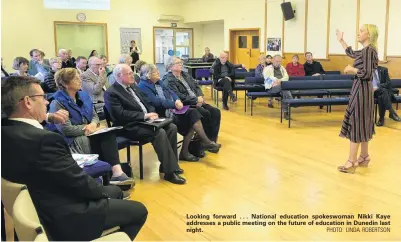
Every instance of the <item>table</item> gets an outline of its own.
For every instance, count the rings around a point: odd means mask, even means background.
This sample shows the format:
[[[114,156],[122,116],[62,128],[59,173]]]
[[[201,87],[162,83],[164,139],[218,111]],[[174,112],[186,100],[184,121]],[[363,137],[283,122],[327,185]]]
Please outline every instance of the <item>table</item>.
[[[198,69],[210,69],[212,67],[213,63],[197,63],[187,62],[189,63],[184,63],[183,67],[187,68],[188,69],[188,73],[194,78],[196,78],[195,73],[197,68]]]

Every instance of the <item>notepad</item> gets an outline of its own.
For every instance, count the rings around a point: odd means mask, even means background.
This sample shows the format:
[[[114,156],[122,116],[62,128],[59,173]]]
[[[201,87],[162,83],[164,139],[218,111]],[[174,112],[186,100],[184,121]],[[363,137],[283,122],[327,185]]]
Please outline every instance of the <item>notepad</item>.
[[[88,135],[89,136],[91,136],[103,133],[109,132],[115,130],[121,129],[124,127],[120,126],[115,126],[117,127],[102,128],[104,129],[97,130],[97,131],[93,133]]]

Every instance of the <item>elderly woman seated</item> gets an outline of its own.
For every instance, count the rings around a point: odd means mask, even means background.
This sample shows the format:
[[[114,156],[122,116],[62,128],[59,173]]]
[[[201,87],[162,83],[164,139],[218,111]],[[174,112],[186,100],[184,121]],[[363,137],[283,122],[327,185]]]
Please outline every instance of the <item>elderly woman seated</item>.
[[[29,62],[26,58],[22,57],[16,57],[13,62],[13,64],[12,68],[17,71],[16,72],[11,74],[11,76],[30,76],[27,72],[29,66]]]
[[[52,95],[53,100],[50,105],[50,112],[53,113],[61,109],[68,111],[70,119],[65,123],[56,125],[57,131],[63,135],[70,148],[73,153],[88,154],[99,154],[99,159],[108,162],[112,167],[113,174],[110,183],[116,185],[134,185],[134,180],[126,175],[122,170],[120,163],[115,133],[109,132],[88,136],[98,130],[99,119],[96,113],[91,99],[86,92],[80,91],[82,82],[76,69],[72,68],[65,68],[55,73],[55,80],[59,90]]]
[[[176,94],[175,94],[166,87],[162,86],[160,82],[160,72],[154,64],[143,65],[140,72],[141,78],[140,82],[138,86],[142,92],[146,95],[150,103],[156,110],[160,117],[166,117],[173,118],[174,122],[177,127],[180,134],[184,136],[183,145],[179,157],[180,160],[191,161],[197,161],[200,159],[189,152],[188,147],[195,131],[200,138],[203,144],[204,149],[219,149],[220,145],[210,140],[205,133],[201,120],[202,116],[196,108],[189,108],[184,114],[173,114],[172,110],[181,110],[184,108],[183,104]]]
[[[60,70],[62,65],[62,61],[60,57],[55,57],[57,58],[51,58],[49,62],[51,67],[51,70],[47,73],[45,74],[44,79],[44,85],[43,85],[45,93],[52,93],[57,91],[57,87],[54,78],[55,73],[59,70]]]

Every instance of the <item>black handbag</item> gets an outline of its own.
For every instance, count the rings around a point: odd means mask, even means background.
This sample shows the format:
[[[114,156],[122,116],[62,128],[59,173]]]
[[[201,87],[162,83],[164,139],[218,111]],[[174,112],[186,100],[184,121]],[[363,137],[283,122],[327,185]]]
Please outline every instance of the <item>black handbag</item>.
[[[201,140],[198,138],[194,138],[189,144],[188,149],[189,153],[197,157],[202,157],[201,152],[202,154],[202,149]]]

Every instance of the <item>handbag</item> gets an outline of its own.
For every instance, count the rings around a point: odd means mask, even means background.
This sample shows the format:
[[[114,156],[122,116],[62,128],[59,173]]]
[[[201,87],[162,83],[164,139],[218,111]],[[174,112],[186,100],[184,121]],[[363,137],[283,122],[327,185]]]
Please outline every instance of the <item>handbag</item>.
[[[195,138],[190,141],[188,148],[189,153],[197,157],[201,157],[202,148],[201,139],[199,138]]]

